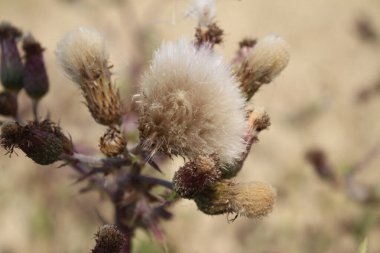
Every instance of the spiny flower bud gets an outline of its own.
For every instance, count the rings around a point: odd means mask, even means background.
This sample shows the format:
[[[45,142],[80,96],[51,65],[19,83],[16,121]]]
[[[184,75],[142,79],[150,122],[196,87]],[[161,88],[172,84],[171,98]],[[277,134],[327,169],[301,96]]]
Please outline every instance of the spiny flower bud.
[[[20,148],[30,158],[37,163],[43,165],[48,165],[60,159],[60,155],[64,153],[72,154],[72,148],[71,141],[63,135],[60,128],[49,121],[47,120],[40,122],[30,122],[24,127],[16,122],[7,122],[1,126],[0,145],[10,153],[12,153],[15,148]]]
[[[235,183],[228,180],[223,180],[210,187],[195,198],[198,208],[206,214],[215,215],[227,213],[233,213],[251,218],[260,218],[270,213],[273,208],[276,194],[273,188],[269,185],[263,182],[239,183]]]
[[[111,157],[116,156],[123,153],[125,149],[127,142],[126,137],[117,129],[113,127],[109,127],[106,132],[100,139],[100,148],[101,152],[107,156]]]
[[[23,66],[19,52],[17,47],[16,40],[18,38],[22,35],[21,31],[5,21],[0,24],[0,35],[1,57],[0,65],[1,71],[1,81],[4,87],[9,90],[14,91],[19,91],[23,86]]]
[[[116,226],[112,225],[103,225],[96,234],[96,243],[95,247],[92,251],[92,253],[120,253],[121,250],[125,242],[124,235],[118,230]]]
[[[38,43],[30,33],[29,35],[24,38],[23,43],[23,49],[25,53],[25,58],[24,81],[24,87],[28,95],[33,99],[38,100],[42,98],[48,91],[49,87],[49,83],[44,61],[42,54],[44,50],[41,46],[39,42]]]
[[[213,156],[199,156],[193,160],[188,162],[177,171],[175,172],[173,180],[173,186],[175,191],[183,198],[188,198],[190,199],[194,197],[200,192],[202,192],[205,188],[210,186],[214,183],[221,178],[221,173],[218,167],[218,163],[217,159]]]
[[[241,88],[246,95],[248,101],[257,91],[261,86],[261,85],[270,83],[287,65],[290,57],[287,44],[281,37],[274,35],[265,37],[264,39],[258,41],[248,53],[245,60],[240,65],[238,69],[237,74],[241,83]]]
[[[18,108],[17,97],[14,93],[8,91],[4,91],[0,93],[0,115],[7,116],[11,116],[15,118],[16,117]]]
[[[243,135],[246,128],[244,108],[244,101],[241,95],[236,82],[229,69],[223,62],[222,58],[205,47],[196,48],[191,42],[183,39],[176,43],[165,43],[155,52],[153,60],[149,69],[145,74],[141,82],[141,91],[136,102],[139,110],[139,123],[140,137],[146,149],[153,152],[160,151],[169,155],[179,155],[194,159],[198,156],[216,154],[222,163],[230,163],[244,151]]]
[[[92,116],[99,124],[107,125],[120,124],[123,113],[123,108],[118,90],[113,85],[111,79],[110,65],[108,61],[108,54],[105,47],[105,43],[101,35],[95,31],[89,29],[81,28],[70,33],[59,43],[56,54],[61,65],[65,72],[73,81],[79,85],[86,100],[86,103]]]

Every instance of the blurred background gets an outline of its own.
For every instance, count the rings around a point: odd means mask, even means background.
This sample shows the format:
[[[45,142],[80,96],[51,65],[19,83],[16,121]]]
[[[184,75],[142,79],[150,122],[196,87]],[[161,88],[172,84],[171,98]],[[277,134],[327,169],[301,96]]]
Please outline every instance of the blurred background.
[[[359,252],[359,246],[367,237],[369,253],[380,252],[380,206],[378,201],[358,201],[352,197],[349,190],[321,179],[305,158],[305,153],[311,148],[319,147],[327,154],[337,175],[342,175],[352,166],[366,157],[380,141],[380,0],[323,0],[315,1],[293,0],[218,0],[217,5],[217,21],[225,32],[225,43],[216,49],[229,60],[233,58],[240,40],[246,37],[259,38],[272,33],[282,36],[289,43],[291,54],[290,66],[270,85],[263,87],[254,98],[254,105],[265,108],[272,120],[271,129],[261,134],[237,180],[242,181],[264,180],[277,188],[278,198],[274,211],[263,220],[255,221],[242,217],[230,223],[225,216],[210,217],[199,212],[193,201],[182,200],[174,207],[175,219],[164,224],[167,235],[167,245],[160,246],[144,233],[138,233],[135,242],[135,252],[147,253],[154,252],[192,253],[209,252],[221,253],[344,252]],[[147,65],[154,49],[164,40],[175,40],[181,37],[192,38],[196,21],[186,15],[191,5],[191,0],[0,0],[0,20],[7,20],[24,31],[33,33],[46,49],[44,56],[46,61],[51,85],[49,94],[42,100],[40,114],[49,114],[71,135],[74,142],[89,154],[96,154],[99,139],[105,128],[95,123],[84,105],[79,91],[64,75],[58,66],[54,54],[57,43],[67,32],[81,26],[96,28],[105,36],[108,44],[116,82],[127,104],[136,87],[139,75]],[[90,251],[94,244],[93,235],[101,224],[100,215],[112,222],[112,206],[97,193],[78,194],[82,186],[74,184],[74,174],[69,168],[45,167],[37,166],[20,151],[10,158],[0,149],[0,253],[53,252],[83,253]],[[355,184],[372,193],[378,191],[380,179],[380,155],[374,155],[354,178]],[[164,178],[170,179],[182,160],[167,161]],[[21,110],[23,116],[31,118],[29,101],[23,92]]]

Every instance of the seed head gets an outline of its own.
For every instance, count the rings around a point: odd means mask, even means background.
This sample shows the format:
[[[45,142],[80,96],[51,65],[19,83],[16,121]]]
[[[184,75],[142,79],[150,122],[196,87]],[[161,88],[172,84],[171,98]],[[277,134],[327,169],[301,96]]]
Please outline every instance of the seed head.
[[[216,154],[222,163],[230,163],[245,149],[242,139],[246,126],[244,109],[244,101],[240,94],[237,84],[228,67],[223,64],[222,58],[215,54],[205,47],[197,48],[191,43],[183,39],[176,43],[165,43],[155,52],[153,60],[149,69],[145,74],[141,82],[141,91],[137,101],[139,112],[139,124],[140,136],[146,148],[154,152],[159,150],[169,155],[180,155],[193,159],[200,155]]]
[[[270,185],[261,182],[241,183],[235,183],[228,180],[224,180],[217,183],[203,192],[195,198],[198,208],[206,214],[215,215],[226,213],[233,213],[248,217],[249,218],[260,218],[265,216],[270,213],[273,208],[276,195],[275,191]]]
[[[107,156],[111,157],[116,156],[123,153],[125,149],[127,142],[127,141],[124,135],[117,129],[113,127],[109,127],[106,132],[100,139],[100,148],[101,152]]]
[[[189,12],[189,15],[193,16],[198,22],[198,26],[201,27],[206,27],[212,23],[215,17],[216,11],[215,0],[195,0],[192,8]]]
[[[99,123],[105,125],[119,124],[123,113],[123,108],[118,90],[112,85],[110,67],[108,60],[108,54],[105,47],[105,43],[102,37],[95,31],[85,28],[81,28],[70,33],[59,43],[56,54],[61,65],[66,73],[73,81],[79,85],[86,100],[87,105],[94,119]]]
[[[16,117],[18,108],[17,97],[14,93],[8,91],[4,91],[0,93],[0,115]]]
[[[212,156],[199,156],[193,160],[188,162],[177,171],[176,172],[173,179],[173,186],[175,191],[183,198],[194,198],[198,193],[202,192],[205,188],[210,186],[214,183],[221,178],[221,172],[218,167],[218,162],[216,157]]]
[[[23,86],[23,65],[21,59],[20,54],[18,50],[16,41],[22,34],[20,30],[10,24],[11,23],[3,22],[0,25],[0,35],[1,57],[0,64],[1,72],[0,70],[2,84],[5,88],[9,90],[18,92]]]
[[[8,122],[2,125],[0,139],[0,145],[11,154],[15,148],[20,148],[27,156],[40,165],[48,165],[60,159],[60,155],[64,153],[72,154],[72,142],[61,132],[60,128],[49,121],[46,120],[41,122],[29,122],[26,126],[22,126],[16,122]]]
[[[23,39],[23,49],[25,53],[25,57],[24,82],[24,87],[27,94],[34,99],[38,100],[42,98],[48,91],[49,87],[49,83],[44,61],[42,54],[44,50],[41,46],[39,42],[37,42],[31,34],[30,34]]]
[[[270,35],[261,40],[256,43],[246,56],[246,58],[240,65],[238,69],[237,74],[241,83],[241,88],[245,93],[248,101],[254,94],[261,86],[261,85],[270,83],[274,78],[280,74],[283,69],[287,66],[290,57],[287,44],[281,37],[274,35]]]

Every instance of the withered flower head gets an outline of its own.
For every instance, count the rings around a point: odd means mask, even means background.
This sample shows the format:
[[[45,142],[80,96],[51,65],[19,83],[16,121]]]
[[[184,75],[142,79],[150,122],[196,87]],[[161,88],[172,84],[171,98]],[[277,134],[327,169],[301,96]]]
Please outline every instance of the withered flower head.
[[[287,43],[280,37],[275,35],[270,35],[258,41],[248,53],[244,61],[240,65],[238,69],[237,74],[241,83],[241,88],[246,95],[248,101],[253,95],[261,86],[261,85],[270,83],[276,77],[277,77],[288,64],[290,56]]]
[[[84,28],[81,28],[70,33],[59,43],[56,54],[61,65],[66,73],[73,81],[79,85],[86,100],[87,105],[94,119],[99,123],[105,125],[120,124],[123,112],[123,108],[118,90],[112,85],[111,77],[110,66],[104,40],[100,34],[93,30]]]
[[[27,125],[23,126],[16,122],[7,122],[3,124],[1,128],[0,143],[1,146],[11,154],[15,148],[20,148],[27,156],[40,165],[48,165],[60,159],[61,154],[66,153],[71,154],[73,151],[71,141],[62,133],[60,128],[49,121],[47,120],[40,122],[29,122]]]
[[[213,53],[206,47],[197,48],[189,41],[183,39],[176,43],[164,43],[155,53],[150,67],[143,77],[141,83],[141,91],[136,102],[139,109],[139,124],[140,136],[146,148],[154,152],[159,150],[169,155],[179,155],[195,159],[198,155],[205,155],[216,154],[222,163],[228,163],[233,162],[245,148],[242,139],[246,126],[244,108],[244,101],[240,94],[237,84],[229,69],[223,62],[221,57]]]
[[[117,129],[113,127],[109,127],[106,132],[100,139],[100,144],[99,144],[101,152],[107,156],[111,157],[116,156],[123,153],[125,149],[127,142],[126,137]]]
[[[0,71],[2,85],[7,89],[13,91],[19,91],[23,86],[23,66],[20,55],[18,50],[16,41],[22,34],[20,30],[7,22],[0,22],[0,35],[1,57],[0,63],[1,73]]]
[[[199,156],[193,160],[188,162],[177,171],[175,173],[173,180],[173,186],[175,191],[183,198],[191,198],[195,197],[198,193],[202,192],[205,188],[210,186],[214,183],[221,178],[221,172],[218,167],[218,162],[216,157],[212,156]]]
[[[235,183],[229,180],[225,180],[217,183],[197,196],[195,200],[199,209],[207,214],[214,215],[229,213],[233,213],[251,218],[260,218],[265,216],[272,211],[275,200],[276,194],[274,189],[269,185],[263,182],[239,183]]]
[[[116,226],[112,225],[103,225],[96,234],[96,245],[94,249],[93,248],[92,253],[120,253],[121,250],[125,242],[124,235],[118,230]]]
[[[15,118],[17,114],[18,107],[17,98],[15,94],[11,92],[8,91],[4,91],[0,93],[0,115],[7,116],[11,116]]]
[[[48,91],[49,87],[49,83],[44,61],[42,54],[44,50],[41,46],[39,42],[38,43],[30,33],[23,40],[23,49],[25,53],[25,58],[24,81],[24,87],[27,94],[34,99],[38,100],[42,98]]]

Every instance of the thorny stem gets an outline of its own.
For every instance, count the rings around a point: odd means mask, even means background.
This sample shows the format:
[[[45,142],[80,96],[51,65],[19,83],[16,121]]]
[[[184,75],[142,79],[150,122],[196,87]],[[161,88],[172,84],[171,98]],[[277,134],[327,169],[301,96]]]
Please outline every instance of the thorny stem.
[[[133,178],[135,178],[141,181],[143,181],[150,184],[155,185],[159,185],[171,190],[173,190],[173,187],[172,182],[166,180],[153,177],[142,175],[138,175]]]
[[[69,155],[65,154],[60,157],[64,160],[71,162],[79,162],[93,167],[100,168],[110,169],[111,168],[119,168],[123,166],[133,165],[131,161],[123,158],[111,158],[95,157],[81,154],[77,153],[72,154],[74,155]]]

